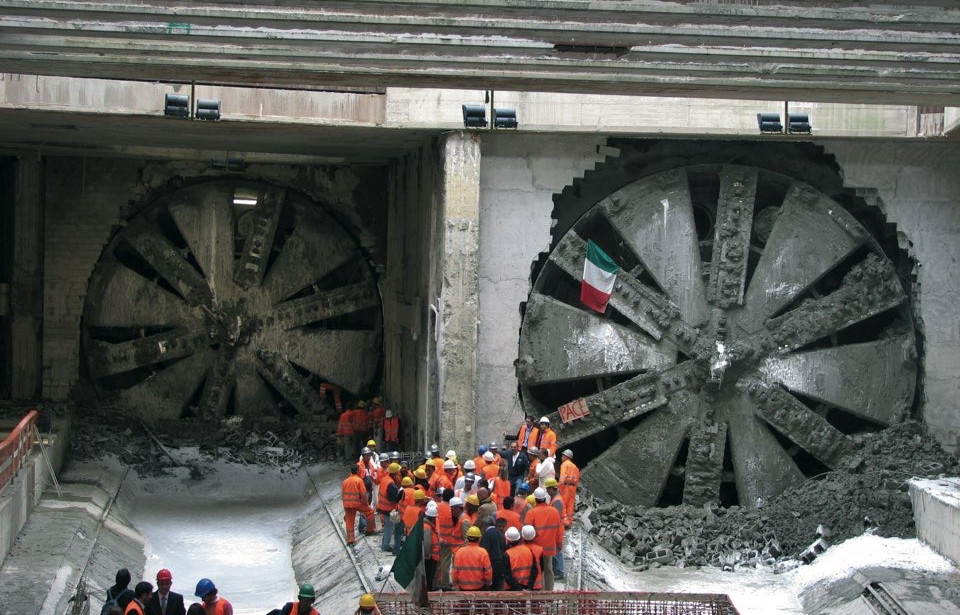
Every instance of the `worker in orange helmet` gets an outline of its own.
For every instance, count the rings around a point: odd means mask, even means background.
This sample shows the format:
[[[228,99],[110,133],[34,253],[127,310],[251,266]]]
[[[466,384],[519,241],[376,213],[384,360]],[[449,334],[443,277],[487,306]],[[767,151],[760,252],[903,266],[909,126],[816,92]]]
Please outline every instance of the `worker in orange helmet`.
[[[157,591],[153,593],[152,597],[149,602],[145,605],[145,615],[186,615],[186,610],[182,594],[171,591],[172,583],[172,575],[169,569],[162,569],[158,571],[156,578],[157,584]]]

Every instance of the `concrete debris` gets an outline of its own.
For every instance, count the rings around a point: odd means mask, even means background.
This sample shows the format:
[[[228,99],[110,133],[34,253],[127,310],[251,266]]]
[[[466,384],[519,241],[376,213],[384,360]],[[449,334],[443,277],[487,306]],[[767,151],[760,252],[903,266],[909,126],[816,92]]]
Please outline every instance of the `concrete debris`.
[[[944,452],[916,421],[907,421],[882,431],[851,436],[852,447],[836,464],[836,469],[808,480],[757,508],[720,507],[713,503],[698,507],[685,505],[666,508],[639,508],[602,500],[581,492],[582,519],[587,530],[597,536],[599,544],[639,571],[656,565],[695,566],[715,566],[725,570],[762,566],[781,573],[813,560],[831,545],[867,532],[886,537],[915,538],[912,508],[905,486],[908,478],[916,476],[956,475],[960,470],[959,460]]]

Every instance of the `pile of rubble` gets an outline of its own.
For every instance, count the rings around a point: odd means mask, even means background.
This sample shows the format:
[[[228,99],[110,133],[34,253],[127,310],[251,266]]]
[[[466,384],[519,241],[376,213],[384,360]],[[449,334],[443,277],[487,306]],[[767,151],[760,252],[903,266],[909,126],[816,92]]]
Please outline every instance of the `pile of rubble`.
[[[717,566],[729,570],[744,566],[768,566],[779,572],[811,561],[830,544],[868,532],[882,536],[911,538],[916,536],[907,482],[910,477],[933,477],[943,474],[956,476],[960,468],[958,460],[946,453],[912,420],[879,432],[854,436],[852,446],[834,470],[809,480],[752,510],[740,507],[721,508],[715,505],[639,509],[612,502],[603,502],[584,494],[580,516],[589,532],[595,535],[601,545],[629,565],[641,569],[666,565],[683,566]]]

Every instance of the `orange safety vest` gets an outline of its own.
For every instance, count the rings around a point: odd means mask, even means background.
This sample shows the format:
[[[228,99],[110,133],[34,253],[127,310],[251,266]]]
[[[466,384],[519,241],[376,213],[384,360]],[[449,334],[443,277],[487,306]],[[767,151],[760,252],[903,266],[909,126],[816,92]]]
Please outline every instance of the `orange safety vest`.
[[[534,526],[536,532],[535,543],[543,547],[544,556],[553,557],[562,543],[561,531],[562,525],[559,512],[555,508],[545,503],[539,503],[526,514],[526,523]]]
[[[383,422],[384,440],[388,442],[399,442],[399,418],[395,416],[388,418],[384,418]]]
[[[355,433],[363,433],[369,430],[369,419],[367,416],[367,410],[360,408],[355,408],[350,411],[351,422]]]
[[[424,511],[424,507],[412,505],[405,509],[402,516],[402,520],[404,524],[405,534],[409,535]]]
[[[536,426],[531,426],[528,428],[525,421],[520,427],[518,431],[517,438],[518,444],[521,450],[525,452],[530,445],[529,438],[537,428]]]
[[[133,598],[127,605],[124,611],[124,615],[136,614],[137,615],[144,615],[144,611],[137,601]]]
[[[519,514],[515,510],[507,509],[500,509],[497,514],[498,519],[504,518],[507,522],[507,527],[515,527],[518,531],[522,529],[522,522]]]
[[[454,557],[451,577],[454,584],[460,591],[475,591],[482,590],[492,585],[493,578],[491,561],[488,552],[472,541],[459,550]]]
[[[202,603],[205,615],[224,615],[227,608],[231,604],[224,598],[218,597],[213,604]]]
[[[531,434],[530,441],[530,446],[534,446],[541,450],[545,449],[549,450],[551,456],[556,453],[557,445],[557,440],[556,433],[549,427],[544,431],[540,431],[539,427],[535,427]]]
[[[362,509],[367,505],[366,496],[366,490],[363,479],[356,475],[352,474],[344,480],[342,484],[342,500],[344,509]]]
[[[319,612],[311,605],[306,613],[301,613],[299,610],[299,597],[291,602],[292,607],[289,615],[319,615]]]
[[[467,542],[466,534],[471,526],[475,525],[476,513],[470,514],[464,511],[461,515],[457,522],[458,532],[458,539],[454,547],[454,552],[465,545]]]
[[[346,410],[340,414],[337,429],[337,435],[353,435],[353,430],[352,419],[351,414],[352,410]]]
[[[403,487],[403,496],[401,500],[398,504],[397,509],[402,517],[407,508],[415,504],[414,491],[416,490],[412,487]]]
[[[478,475],[478,476],[482,474],[482,470],[487,464],[487,463],[482,456],[478,455],[473,459],[475,466],[474,473]]]
[[[424,539],[426,542],[429,531],[430,544],[431,546],[429,558],[434,561],[439,561],[440,557],[440,537],[435,523],[430,517],[424,516]]]
[[[395,484],[393,478],[388,474],[384,474],[380,481],[378,491],[377,510],[389,513],[398,507],[398,503],[391,501],[388,498],[388,492],[390,484]]]
[[[494,462],[492,462],[485,466],[484,465],[482,472],[484,480],[488,481],[498,476],[500,472],[500,467]]]
[[[385,418],[385,414],[386,410],[382,405],[376,405],[373,410],[372,417],[374,425],[382,425]]]
[[[461,540],[457,534],[456,530],[457,526],[455,521],[452,516],[452,510],[448,502],[439,502],[438,507],[437,526],[440,539],[441,540],[451,546]]]
[[[509,480],[498,477],[494,479],[494,491],[498,498],[498,504],[502,506],[503,499],[510,496],[511,484]]]
[[[563,524],[564,508],[565,504],[559,493],[550,500],[550,506],[557,510],[561,520],[559,531],[561,545],[564,538],[566,526]]]
[[[531,575],[534,569],[534,557],[532,552],[526,545],[518,543],[506,551],[511,571],[515,580],[522,585],[525,590],[528,587]]]
[[[542,562],[543,552],[543,548],[539,545],[535,543],[525,542],[524,544],[529,548],[538,567],[537,578],[534,586],[534,590],[541,590],[543,587],[542,579],[543,567]]]

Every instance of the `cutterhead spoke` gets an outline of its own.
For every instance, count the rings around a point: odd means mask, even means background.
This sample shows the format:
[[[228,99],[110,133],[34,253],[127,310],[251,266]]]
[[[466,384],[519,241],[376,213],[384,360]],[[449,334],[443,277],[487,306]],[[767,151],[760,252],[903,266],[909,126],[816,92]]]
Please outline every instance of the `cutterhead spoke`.
[[[745,286],[758,175],[757,168],[733,166],[724,166],[720,176],[721,183],[717,206],[715,233],[710,270],[710,280],[708,299],[718,306],[726,308],[742,304]]]
[[[367,283],[362,282],[326,291],[322,291],[279,304],[273,313],[282,329],[291,329],[366,309],[379,307],[379,298],[376,288]]]
[[[196,188],[177,198],[169,207],[169,212],[189,249],[196,259],[218,303],[232,303],[238,297],[238,290],[233,280],[235,257],[234,238],[235,234],[234,191],[231,184],[218,184],[200,189]]]
[[[658,344],[647,335],[617,324],[593,313],[582,310],[535,292],[527,303],[523,326],[527,332],[522,339],[517,369],[523,372],[522,379],[532,384],[537,384],[650,371],[660,371],[674,364],[676,352],[669,344]]]
[[[239,287],[246,289],[260,285],[266,270],[273,248],[277,227],[286,198],[286,191],[279,189],[269,189],[261,192],[258,197],[256,206],[245,214],[248,218],[246,223],[247,231],[243,249],[235,264],[234,280]]]
[[[366,360],[366,356],[377,356],[380,352],[378,335],[374,331],[305,329],[296,329],[288,332],[280,352],[288,360],[319,376],[324,380],[339,385],[345,390],[359,394],[372,377],[377,365]]]
[[[175,329],[120,342],[93,341],[90,348],[92,360],[90,365],[97,377],[111,376],[142,369],[173,361],[193,354],[197,349],[205,346],[206,340],[204,335],[181,328]]]
[[[94,282],[92,291],[97,300],[88,306],[88,321],[92,326],[103,327],[125,328],[186,325],[191,326],[199,323],[196,311],[180,297],[166,290],[155,282],[144,277],[117,263],[111,273]],[[131,296],[139,297],[139,301],[130,301]]]
[[[191,397],[200,385],[200,381],[204,375],[204,368],[213,358],[213,352],[208,349],[203,350],[185,358],[148,377],[134,385],[120,390],[118,396],[121,403],[126,407],[137,407],[144,415],[164,419],[178,419],[189,407]]]

